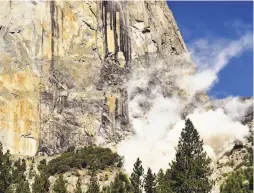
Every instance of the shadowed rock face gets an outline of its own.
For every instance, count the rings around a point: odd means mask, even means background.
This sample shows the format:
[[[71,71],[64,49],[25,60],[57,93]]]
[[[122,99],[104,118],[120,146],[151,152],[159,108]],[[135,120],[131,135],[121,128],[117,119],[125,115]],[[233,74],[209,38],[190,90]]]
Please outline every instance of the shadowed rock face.
[[[4,145],[5,149],[10,149],[13,154],[34,155],[40,152],[44,152],[48,154],[54,154],[65,150],[70,146],[74,145],[78,147],[91,144],[110,146],[132,133],[128,115],[128,96],[127,87],[128,75],[139,65],[145,66],[149,58],[168,58],[186,53],[186,48],[171,12],[167,6],[166,2],[113,2],[45,1],[3,1],[0,8],[0,62],[1,66],[0,83],[0,139]],[[190,67],[195,70],[193,63],[189,63]],[[165,94],[171,91],[166,89]]]

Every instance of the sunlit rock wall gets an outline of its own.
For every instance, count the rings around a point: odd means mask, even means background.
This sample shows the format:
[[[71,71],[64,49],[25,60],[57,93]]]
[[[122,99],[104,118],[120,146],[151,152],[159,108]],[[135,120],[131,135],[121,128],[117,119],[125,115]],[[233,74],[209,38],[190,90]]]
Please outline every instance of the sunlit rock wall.
[[[1,69],[0,80],[0,139],[4,145],[5,149],[10,149],[12,153],[17,154],[34,155],[38,153],[54,154],[65,150],[70,146],[82,146],[92,144],[111,146],[132,133],[128,115],[128,101],[127,84],[128,76],[137,63],[144,63],[148,57],[169,57],[173,55],[179,55],[187,51],[172,14],[165,2],[131,2],[81,1],[1,1],[0,12],[0,65]]]

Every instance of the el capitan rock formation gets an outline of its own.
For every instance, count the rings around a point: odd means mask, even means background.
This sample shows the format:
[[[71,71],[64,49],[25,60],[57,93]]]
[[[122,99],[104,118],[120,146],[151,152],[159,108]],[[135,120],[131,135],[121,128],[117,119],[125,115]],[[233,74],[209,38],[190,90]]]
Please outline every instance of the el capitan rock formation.
[[[70,146],[84,146],[92,143],[107,146],[115,143],[132,133],[128,112],[128,100],[127,83],[129,74],[139,65],[156,65],[154,58],[168,58],[188,53],[171,11],[165,2],[125,2],[89,1],[85,2],[77,1],[3,1],[0,10],[0,62],[1,66],[0,83],[0,139],[4,145],[5,149],[10,149],[11,153],[25,155],[34,155],[40,152],[50,155],[64,151]],[[175,89],[173,84],[165,82],[163,94],[168,95]],[[183,65],[189,65],[195,72],[195,65],[191,62]],[[166,72],[170,72],[170,68],[165,68]],[[182,90],[178,95],[185,95]]]

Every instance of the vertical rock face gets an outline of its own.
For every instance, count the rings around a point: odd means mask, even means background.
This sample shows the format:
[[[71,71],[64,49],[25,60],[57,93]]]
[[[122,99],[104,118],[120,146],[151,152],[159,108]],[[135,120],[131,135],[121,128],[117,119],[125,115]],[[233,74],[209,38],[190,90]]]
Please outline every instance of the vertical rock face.
[[[139,65],[145,65],[148,58],[161,58],[179,55],[187,52],[186,48],[171,12],[167,6],[166,2],[110,2],[104,1],[100,2],[66,1],[3,1],[0,8],[0,62],[1,66],[0,83],[0,138],[6,149],[10,149],[12,153],[17,154],[33,155],[40,152],[48,154],[54,154],[65,150],[70,146],[82,146],[94,143],[100,145],[107,145],[115,143],[132,133],[128,115],[128,96],[127,87],[128,75]],[[188,63],[190,67],[195,70],[194,64]]]

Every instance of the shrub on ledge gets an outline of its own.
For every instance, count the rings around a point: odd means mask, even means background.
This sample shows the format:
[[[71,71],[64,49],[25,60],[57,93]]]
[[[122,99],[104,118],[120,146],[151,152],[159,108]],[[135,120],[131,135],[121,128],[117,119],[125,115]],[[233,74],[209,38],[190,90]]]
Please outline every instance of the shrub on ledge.
[[[91,168],[95,167],[102,170],[106,168],[107,167],[121,167],[122,165],[122,157],[121,157],[116,153],[112,152],[109,148],[105,148],[99,147],[90,146],[82,148],[76,151],[69,151],[62,154],[58,157],[50,161],[47,166],[47,170],[50,175],[53,175],[57,173],[64,173],[71,170],[72,168],[76,168],[80,169],[85,168],[91,169]]]

